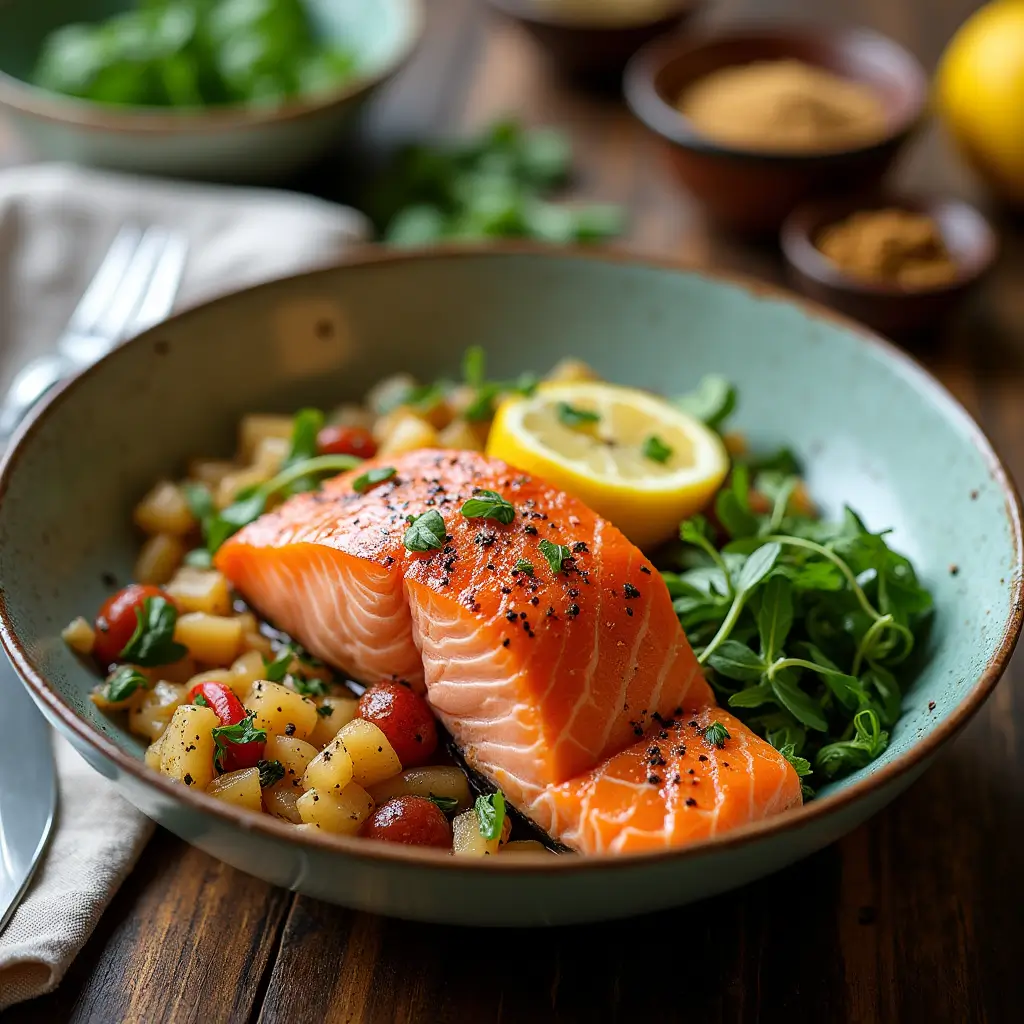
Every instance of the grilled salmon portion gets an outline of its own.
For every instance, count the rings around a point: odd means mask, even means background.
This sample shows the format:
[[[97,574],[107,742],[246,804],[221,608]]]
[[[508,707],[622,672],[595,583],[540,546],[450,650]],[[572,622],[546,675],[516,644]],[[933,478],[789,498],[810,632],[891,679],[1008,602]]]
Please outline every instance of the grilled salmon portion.
[[[652,730],[646,737],[582,776],[561,785],[549,787],[523,810],[541,827],[569,847],[586,854],[620,854],[687,845],[802,804],[800,781],[787,759],[725,710],[708,706],[690,710]],[[725,727],[730,736],[719,747],[704,739],[704,730],[715,721]]]
[[[381,459],[327,482],[320,492],[297,495],[230,538],[217,554],[216,564],[248,602],[314,654],[367,684],[398,677],[421,689],[473,768],[500,786],[512,803],[569,845],[586,852],[673,845],[778,811],[800,799],[799,783],[789,763],[730,716],[714,709],[714,699],[675,614],[662,576],[619,531],[576,499],[544,482],[479,453],[425,450],[393,457],[394,476],[360,494],[352,485]],[[705,768],[695,728],[710,713],[729,725],[728,767],[722,751],[704,753],[715,765]],[[410,519],[433,510],[440,515],[443,528],[427,550],[410,550],[404,543]],[[663,751],[664,765],[651,766],[649,750],[671,721],[678,724],[686,754]],[[491,491],[510,504],[489,517],[469,517],[461,511],[466,500]],[[692,795],[670,780],[687,773],[697,757],[705,789]]]
[[[475,765],[483,771],[498,765],[521,780],[524,794],[572,778],[634,741],[656,714],[671,715],[696,686],[705,687],[693,653],[677,621],[665,584],[646,558],[617,529],[567,494],[476,452],[417,451],[394,459],[395,477],[360,495],[352,483],[368,466],[328,482],[320,492],[300,495],[241,531],[218,551],[217,565],[247,600],[314,654],[369,683],[396,676],[427,687],[429,701]],[[440,548],[419,552],[406,549],[407,516],[439,511],[446,531]],[[495,491],[514,506],[511,523],[462,515],[463,503],[480,490]],[[543,551],[542,540],[561,547],[557,571]]]

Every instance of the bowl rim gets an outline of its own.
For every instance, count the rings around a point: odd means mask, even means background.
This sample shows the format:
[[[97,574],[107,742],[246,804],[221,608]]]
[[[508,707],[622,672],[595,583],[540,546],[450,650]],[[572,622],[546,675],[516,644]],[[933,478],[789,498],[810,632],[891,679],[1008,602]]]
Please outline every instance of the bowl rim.
[[[1004,498],[1015,559],[1010,581],[1011,604],[999,644],[971,688],[945,719],[912,743],[908,749],[885,766],[837,792],[788,811],[682,847],[609,856],[526,854],[511,858],[471,859],[454,857],[442,851],[326,834],[296,836],[294,826],[264,814],[256,815],[175,783],[146,766],[143,759],[129,754],[75,712],[34,663],[9,620],[5,591],[0,587],[0,643],[35,700],[43,704],[65,729],[134,779],[174,801],[270,840],[286,840],[374,865],[388,864],[396,869],[439,868],[453,872],[482,871],[519,875],[625,870],[670,862],[679,863],[797,830],[832,815],[924,765],[938,749],[960,731],[981,707],[1003,674],[1020,635],[1024,611],[1024,510],[1015,483],[987,435],[955,397],[916,359],[862,325],[783,288],[742,275],[703,267],[678,259],[633,253],[620,249],[590,250],[578,247],[556,248],[533,242],[510,242],[499,245],[460,244],[395,251],[371,247],[358,248],[337,263],[240,289],[180,312],[111,351],[81,374],[59,385],[20,427],[0,462],[0,504],[6,493],[12,471],[24,454],[27,442],[47,417],[85,380],[130,347],[148,343],[164,326],[284,281],[306,281],[354,268],[437,261],[454,261],[524,256],[647,268],[693,274],[735,286],[755,296],[780,300],[797,306],[814,319],[837,324],[884,357],[891,367],[963,427]]]
[[[878,153],[910,135],[923,121],[926,115],[929,91],[927,75],[920,61],[906,48],[889,36],[867,28],[825,26],[807,22],[773,23],[756,19],[733,27],[698,34],[668,35],[654,40],[637,51],[626,65],[623,81],[624,96],[632,113],[651,130],[674,145],[704,155],[744,162],[794,166],[832,165]],[[838,50],[857,42],[868,42],[897,56],[903,65],[910,93],[907,113],[875,141],[862,145],[822,151],[759,151],[718,142],[699,132],[684,115],[664,100],[655,84],[659,74],[670,64],[719,44],[734,41],[824,42]]]
[[[554,29],[592,33],[620,33],[642,31],[662,26],[668,27],[690,14],[695,14],[706,5],[707,0],[671,0],[672,6],[659,14],[639,20],[601,22],[587,21],[580,18],[561,16],[554,10],[546,11],[539,8],[530,0],[485,0],[489,6],[522,23]]]
[[[797,272],[821,285],[851,295],[899,300],[912,300],[952,295],[966,289],[982,278],[994,266],[999,250],[998,237],[990,222],[978,208],[957,197],[884,191],[871,196],[812,201],[798,206],[785,220],[780,231],[780,246],[785,261]],[[843,270],[825,256],[814,243],[814,236],[825,227],[834,224],[855,212],[894,208],[933,216],[941,229],[941,216],[953,212],[970,220],[980,242],[969,261],[957,261],[957,276],[942,284],[923,288],[908,288],[895,283],[857,278]]]
[[[395,0],[403,6],[409,21],[402,44],[386,62],[370,74],[358,74],[335,87],[315,94],[294,98],[276,107],[263,108],[232,104],[184,109],[106,104],[61,94],[37,86],[0,69],[0,105],[42,121],[100,133],[156,135],[203,135],[304,119],[363,95],[395,75],[418,49],[426,30],[425,0]]]

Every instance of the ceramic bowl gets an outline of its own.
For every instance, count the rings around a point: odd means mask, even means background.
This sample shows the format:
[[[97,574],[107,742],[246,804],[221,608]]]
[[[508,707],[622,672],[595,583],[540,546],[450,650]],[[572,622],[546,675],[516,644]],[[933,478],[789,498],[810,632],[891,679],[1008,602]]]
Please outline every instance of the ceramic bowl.
[[[366,101],[405,64],[422,34],[422,0],[348,0],[344,3],[306,0],[318,32],[326,39],[344,41],[360,55],[357,76],[315,97],[298,98],[272,110],[233,106],[186,111],[155,108],[110,106],[56,94],[28,84],[43,41],[50,31],[72,22],[97,21],[135,4],[125,0],[57,0],[10,0],[0,5],[0,106],[34,157],[122,170],[171,176],[267,183],[282,180],[338,145]]]
[[[636,54],[625,71],[625,93],[633,113],[663,140],[676,175],[712,219],[732,231],[755,234],[775,231],[797,204],[812,197],[871,189],[881,178],[922,119],[927,99],[927,77],[917,60],[898,44],[876,33],[860,29],[831,29],[772,28],[735,30],[701,38],[683,37],[658,40]],[[728,66],[793,58],[874,87],[885,104],[888,123],[886,135],[874,144],[820,154],[763,153],[722,145],[699,133],[675,106],[685,88],[704,76]]]
[[[959,200],[901,196],[879,196],[868,201],[849,199],[811,203],[797,208],[784,222],[780,243],[792,283],[807,295],[891,337],[912,339],[940,326],[993,266],[997,251],[996,234],[979,211]],[[956,277],[942,286],[925,289],[909,289],[898,285],[863,280],[844,272],[820,252],[815,243],[823,230],[859,211],[894,208],[925,214],[935,222],[958,269]]]
[[[704,5],[703,0],[668,0],[654,17],[586,20],[559,14],[552,4],[545,9],[533,0],[488,0],[491,6],[524,28],[546,52],[555,68],[566,77],[587,84],[618,87],[622,71],[630,57],[645,44],[671,30],[682,28]]]
[[[369,254],[344,265],[256,287],[185,312],[118,349],[55,395],[22,429],[0,473],[0,637],[39,707],[86,759],[147,814],[203,850],[273,883],[362,910],[436,922],[529,926],[613,918],[691,901],[746,883],[807,855],[851,830],[908,786],[989,695],[1005,666],[1021,627],[1021,510],[1015,490],[981,431],[945,389],[901,352],[846,321],[758,285],[612,255],[583,255],[522,246],[489,251]],[[130,525],[131,506],[156,478],[181,472],[189,455],[233,451],[236,419],[251,410],[282,411],[358,397],[376,380],[401,368],[428,379],[458,370],[465,347],[483,344],[496,377],[549,368],[560,356],[580,356],[611,380],[673,393],[715,370],[735,380],[742,398],[736,425],[759,445],[790,444],[807,463],[810,491],[833,514],[849,501],[874,529],[890,527],[933,591],[938,612],[922,672],[911,689],[888,751],[868,768],[829,786],[802,809],[683,849],[612,858],[539,855],[466,861],[435,851],[326,835],[299,839],[285,822],[235,809],[145,768],[141,742],[87,699],[96,678],[61,642],[60,629],[74,616],[97,609],[115,580],[128,580],[139,542]]]

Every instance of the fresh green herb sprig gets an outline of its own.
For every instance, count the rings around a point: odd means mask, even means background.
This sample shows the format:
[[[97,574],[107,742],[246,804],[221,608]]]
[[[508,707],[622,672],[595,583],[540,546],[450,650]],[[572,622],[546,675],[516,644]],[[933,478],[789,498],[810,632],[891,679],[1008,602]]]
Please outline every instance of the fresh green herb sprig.
[[[784,754],[801,777],[813,774],[829,780],[863,767],[887,749],[888,731],[901,715],[902,691],[900,673],[927,626],[933,602],[909,560],[889,546],[886,533],[872,533],[849,507],[836,523],[817,519],[793,500],[799,480],[793,454],[787,451],[737,464],[714,505],[715,528],[701,515],[682,523],[678,571],[663,571],[677,613],[721,701]],[[716,402],[708,402],[704,414],[719,427],[736,402],[733,389],[715,384]],[[769,500],[767,512],[753,509],[749,499],[753,491]]]
[[[136,626],[131,636],[119,655],[119,659],[138,666],[149,667],[170,664],[179,660],[189,653],[187,648],[173,639],[178,616],[176,607],[164,597],[146,597],[141,607],[136,608]]]
[[[504,795],[500,790],[492,794],[478,796],[475,802],[475,811],[477,816],[479,833],[484,839],[491,840],[499,839],[502,833],[506,814],[506,805]]]
[[[445,241],[508,238],[529,238],[553,244],[595,243],[620,235],[626,223],[622,207],[604,204],[569,206],[551,202],[548,196],[570,178],[571,148],[565,133],[550,129],[526,129],[514,121],[501,121],[473,140],[444,147],[412,146],[400,153],[389,171],[385,173],[368,205],[387,242],[401,246],[417,246]]]

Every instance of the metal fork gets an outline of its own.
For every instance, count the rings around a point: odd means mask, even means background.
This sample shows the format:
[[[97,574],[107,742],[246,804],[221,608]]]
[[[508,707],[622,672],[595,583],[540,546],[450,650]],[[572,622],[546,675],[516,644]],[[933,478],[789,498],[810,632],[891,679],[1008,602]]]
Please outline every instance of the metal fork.
[[[56,384],[88,367],[127,338],[157,323],[169,314],[184,268],[187,252],[187,240],[178,232],[155,225],[144,229],[134,223],[121,228],[75,310],[54,351],[32,360],[18,372],[0,407],[0,450],[32,407]]]

